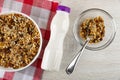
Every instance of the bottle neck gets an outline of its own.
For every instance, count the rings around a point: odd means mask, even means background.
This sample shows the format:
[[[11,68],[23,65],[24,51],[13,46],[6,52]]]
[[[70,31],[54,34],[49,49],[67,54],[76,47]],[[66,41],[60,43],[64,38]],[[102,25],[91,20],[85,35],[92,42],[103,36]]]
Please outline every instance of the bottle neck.
[[[57,14],[60,14],[69,15],[69,13],[64,11],[58,10],[57,9]]]

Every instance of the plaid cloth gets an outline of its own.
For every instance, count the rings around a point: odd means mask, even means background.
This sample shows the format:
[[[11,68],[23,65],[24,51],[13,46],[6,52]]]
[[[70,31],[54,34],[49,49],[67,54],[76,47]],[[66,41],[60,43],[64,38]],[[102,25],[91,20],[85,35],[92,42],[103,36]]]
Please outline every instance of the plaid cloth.
[[[8,72],[0,71],[0,80],[41,80],[42,74],[43,70],[42,72],[41,65],[42,58],[44,51],[44,50],[48,42],[50,35],[50,25],[52,18],[54,15],[56,11],[56,9],[58,5],[58,3],[57,2],[53,2],[46,0],[0,0],[0,12],[11,11],[11,10],[14,11],[22,12],[28,15],[34,19],[39,26],[41,30],[43,39],[43,44],[41,52],[39,58],[29,67],[21,71],[17,72]]]

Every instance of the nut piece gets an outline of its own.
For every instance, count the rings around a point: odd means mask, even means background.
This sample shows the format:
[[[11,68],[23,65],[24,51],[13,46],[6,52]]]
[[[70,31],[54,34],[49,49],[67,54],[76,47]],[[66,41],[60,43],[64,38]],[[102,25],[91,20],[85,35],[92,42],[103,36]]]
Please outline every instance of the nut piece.
[[[80,26],[80,33],[79,33],[81,38],[83,38],[85,40],[87,38],[87,34],[89,38],[90,37],[92,36],[92,39],[91,37],[89,43],[97,43],[103,40],[103,38],[105,35],[105,27],[103,18],[101,16],[97,16],[99,17],[95,17],[93,20],[93,18],[89,18],[82,22],[82,24]],[[87,32],[88,31],[90,32]]]
[[[29,19],[27,17],[23,16],[20,14],[13,13],[13,14],[0,15],[0,66],[2,66],[8,68],[8,67],[16,69],[23,67],[29,64],[33,59],[37,53],[40,45],[40,36],[39,32],[36,27],[34,23]]]

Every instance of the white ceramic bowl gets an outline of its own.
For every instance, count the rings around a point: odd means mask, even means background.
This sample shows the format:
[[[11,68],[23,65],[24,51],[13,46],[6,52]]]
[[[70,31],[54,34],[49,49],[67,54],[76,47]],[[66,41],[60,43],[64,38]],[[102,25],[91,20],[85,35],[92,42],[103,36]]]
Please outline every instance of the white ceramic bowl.
[[[6,12],[0,13],[0,15],[8,14],[15,13],[20,14],[28,18],[35,24],[37,29],[38,29],[40,36],[40,45],[38,51],[36,55],[30,63],[24,67],[16,69],[9,68],[5,68],[1,66],[0,65],[0,70],[9,72],[13,72],[22,70],[28,67],[35,62],[35,61],[38,57],[40,53],[42,46],[42,37],[41,32],[39,27],[33,19],[27,15],[23,13],[14,11],[9,11],[11,12]]]

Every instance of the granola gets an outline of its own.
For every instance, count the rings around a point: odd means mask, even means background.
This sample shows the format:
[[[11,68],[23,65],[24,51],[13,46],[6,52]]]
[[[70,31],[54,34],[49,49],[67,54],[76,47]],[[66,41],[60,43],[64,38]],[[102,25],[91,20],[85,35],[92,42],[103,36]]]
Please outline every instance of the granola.
[[[2,66],[8,68],[8,67],[10,68],[17,69],[25,66],[29,64],[33,59],[37,53],[40,45],[40,35],[38,29],[37,29],[35,24],[28,18],[20,14],[14,13],[10,14],[0,15],[0,66]]]
[[[97,43],[103,40],[103,38],[105,35],[105,27],[103,18],[100,16],[93,18],[89,18],[82,22],[82,24],[80,26],[80,33],[79,33],[81,38],[83,38],[84,40],[88,37],[86,36],[91,37],[89,43]]]

